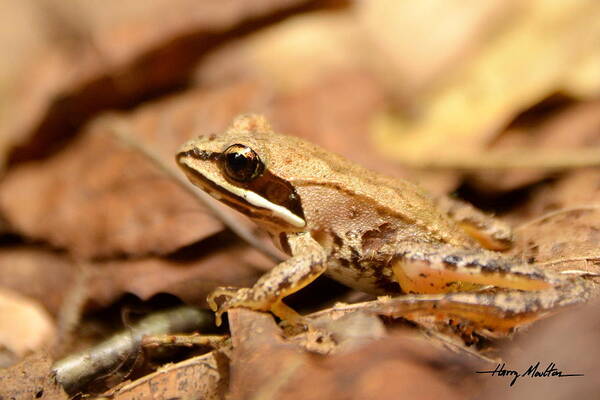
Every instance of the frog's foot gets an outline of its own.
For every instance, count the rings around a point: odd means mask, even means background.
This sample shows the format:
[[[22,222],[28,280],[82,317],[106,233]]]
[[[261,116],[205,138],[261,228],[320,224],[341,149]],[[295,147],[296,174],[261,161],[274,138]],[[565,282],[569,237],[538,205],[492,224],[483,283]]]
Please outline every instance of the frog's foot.
[[[215,324],[220,327],[222,320],[222,314],[233,308],[239,307],[246,308],[257,311],[270,311],[282,320],[291,325],[305,325],[305,319],[295,311],[284,303],[279,299],[257,293],[253,289],[248,288],[219,287],[207,297],[207,301],[210,307],[215,313]],[[216,299],[220,297],[226,297],[222,303],[217,304]]]
[[[302,316],[290,307],[286,305],[283,301],[279,300],[272,305],[270,311],[282,320],[283,324],[289,326],[307,326],[308,324],[307,320]]]
[[[207,301],[210,307],[215,313],[215,325],[220,326],[222,322],[222,314],[232,308],[241,307],[259,311],[265,311],[269,309],[269,307],[254,299],[249,288],[219,287],[207,297]],[[225,297],[225,300],[219,304],[217,304],[216,299],[220,297]]]
[[[209,306],[213,312],[217,312],[220,308],[215,299],[224,295],[227,299],[235,297],[236,293],[242,289],[234,287],[219,287],[207,296],[207,302]]]
[[[302,233],[288,239],[292,251],[299,254],[279,264],[264,275],[250,288],[237,289],[229,287],[219,288],[209,295],[207,300],[210,306],[216,313],[216,324],[220,326],[222,314],[231,308],[240,307],[258,311],[270,311],[283,320],[293,323],[302,321],[302,317],[282,302],[282,299],[306,286],[324,272],[326,268],[325,263],[327,256],[320,245],[308,234]],[[218,306],[215,300],[219,297],[225,297],[224,301]]]
[[[418,250],[405,249],[392,261],[392,270],[397,281],[408,294],[385,303],[385,315],[410,317],[422,315],[438,315],[443,320],[449,319],[468,322],[478,330],[483,330],[504,334],[562,308],[585,302],[595,294],[594,283],[574,273],[568,275],[555,273],[524,264],[520,264],[509,258],[493,253],[480,250],[454,248],[446,245],[422,245]],[[472,291],[449,293],[455,287],[461,290],[477,290]],[[498,289],[482,290],[490,285]]]

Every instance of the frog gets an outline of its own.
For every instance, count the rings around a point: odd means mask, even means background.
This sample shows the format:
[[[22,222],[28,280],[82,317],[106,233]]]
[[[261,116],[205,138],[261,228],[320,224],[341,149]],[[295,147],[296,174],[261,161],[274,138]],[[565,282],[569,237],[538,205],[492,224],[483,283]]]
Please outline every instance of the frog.
[[[289,257],[272,268],[248,288],[220,287],[210,294],[206,300],[216,314],[217,325],[221,323],[222,314],[237,307],[272,313],[284,321],[302,324],[303,318],[283,301],[285,297],[300,290],[324,274],[349,287],[372,295],[393,297],[394,316],[422,312],[468,322],[486,331],[511,331],[522,324],[566,307],[581,303],[592,297],[593,287],[580,275],[567,275],[543,269],[503,254],[512,244],[512,231],[508,225],[465,202],[446,196],[432,196],[418,185],[407,180],[389,177],[361,166],[303,139],[275,132],[265,117],[257,114],[244,114],[236,118],[223,133],[201,136],[185,143],[175,156],[177,164],[192,183],[219,201],[247,216],[271,237],[275,245]]]

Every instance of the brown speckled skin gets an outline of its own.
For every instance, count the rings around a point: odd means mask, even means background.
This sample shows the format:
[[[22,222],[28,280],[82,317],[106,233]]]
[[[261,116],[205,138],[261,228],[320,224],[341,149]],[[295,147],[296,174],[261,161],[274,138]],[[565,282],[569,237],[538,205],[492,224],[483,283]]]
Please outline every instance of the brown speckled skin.
[[[274,268],[249,289],[219,289],[208,299],[216,309],[214,298],[223,295],[229,297],[218,309],[218,315],[232,307],[240,306],[260,310],[269,310],[286,319],[296,318],[295,314],[281,302],[284,297],[302,288],[324,273],[353,288],[376,294],[441,293],[487,284],[507,288],[533,291],[519,301],[519,307],[498,301],[497,309],[510,313],[510,307],[521,310],[525,302],[533,303],[547,292],[559,290],[563,299],[560,303],[545,304],[544,310],[577,302],[569,292],[585,300],[589,291],[582,278],[567,278],[525,265],[519,265],[497,253],[482,249],[479,244],[495,249],[503,248],[510,240],[510,230],[504,225],[484,215],[470,206],[448,199],[433,199],[416,185],[377,174],[301,139],[274,133],[263,116],[245,115],[237,118],[225,133],[197,138],[185,144],[178,154],[177,161],[192,182],[220,200],[243,212],[271,234],[275,243],[292,257]],[[252,148],[264,163],[264,172],[254,182],[242,183],[231,180],[224,173],[220,159],[222,152],[231,144],[241,144]],[[254,206],[230,191],[231,185],[250,191],[281,205],[305,222],[305,226],[294,226],[267,208]],[[520,292],[511,298],[512,304],[520,296]],[[481,302],[488,304],[493,300],[487,299]]]

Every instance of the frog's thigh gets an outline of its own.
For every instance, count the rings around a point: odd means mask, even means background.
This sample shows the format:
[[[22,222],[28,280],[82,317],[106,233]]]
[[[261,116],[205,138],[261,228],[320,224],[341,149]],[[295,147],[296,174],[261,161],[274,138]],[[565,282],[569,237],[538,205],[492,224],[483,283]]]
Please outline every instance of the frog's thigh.
[[[532,322],[537,319],[556,305],[551,301],[547,304],[551,307],[540,307],[541,302],[538,293],[526,292],[517,292],[510,294],[501,294],[470,292],[462,292],[432,295],[405,295],[392,299],[375,311],[383,315],[406,318],[416,320],[421,316],[435,316],[443,320],[452,320],[465,322],[477,329],[486,329],[491,332],[502,333],[508,333],[518,326]]]
[[[492,332],[509,332],[514,328],[533,321],[558,309],[586,302],[595,295],[595,283],[578,277],[559,277],[555,287],[540,291],[519,291],[510,289],[498,292],[464,292],[440,294],[415,294],[400,296],[380,303],[373,311],[385,315],[396,316],[403,316],[410,319],[414,319],[421,315],[435,315],[442,318],[467,321],[477,328],[485,328]]]
[[[469,290],[477,287],[476,285],[488,285],[499,287],[532,291],[545,289],[551,287],[550,279],[542,271],[526,265],[515,265],[512,260],[495,253],[477,249],[473,250],[461,249],[443,245],[419,245],[419,249],[404,250],[394,257],[391,265],[395,278],[405,293],[443,293],[460,290]]]

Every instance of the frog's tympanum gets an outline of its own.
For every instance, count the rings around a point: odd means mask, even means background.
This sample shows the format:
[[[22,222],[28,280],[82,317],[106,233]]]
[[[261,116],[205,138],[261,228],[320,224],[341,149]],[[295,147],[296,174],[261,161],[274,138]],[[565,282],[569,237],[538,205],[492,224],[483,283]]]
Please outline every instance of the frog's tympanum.
[[[239,307],[272,312],[284,320],[297,321],[301,317],[282,302],[283,298],[303,288],[323,273],[352,288],[377,295],[405,296],[408,311],[422,310],[463,320],[490,331],[503,331],[559,308],[586,300],[590,295],[590,284],[581,276],[558,274],[518,262],[494,250],[505,250],[511,243],[511,232],[507,226],[466,204],[448,198],[434,199],[413,183],[380,175],[298,138],[275,133],[262,116],[244,115],[237,118],[225,133],[197,138],[186,143],[177,155],[177,162],[192,182],[215,198],[246,215],[268,232],[277,246],[291,257],[262,276],[251,288],[219,288],[209,296],[208,302],[217,313],[217,319],[230,308]],[[215,299],[222,296],[226,298],[218,307]]]

